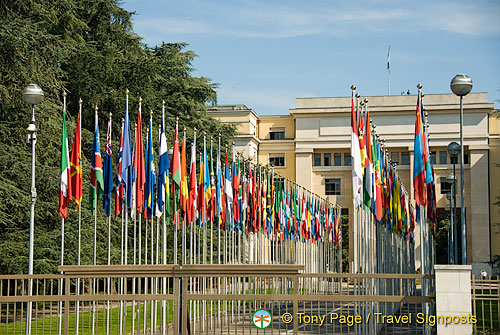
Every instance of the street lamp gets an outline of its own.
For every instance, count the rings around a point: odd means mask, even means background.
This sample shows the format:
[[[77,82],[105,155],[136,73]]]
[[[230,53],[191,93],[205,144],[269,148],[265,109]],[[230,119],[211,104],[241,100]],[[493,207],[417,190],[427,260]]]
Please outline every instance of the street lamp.
[[[447,198],[448,202],[445,207],[445,211],[450,211],[450,223],[447,235],[448,239],[447,243],[448,249],[447,247],[448,253],[448,264],[453,264],[452,259],[452,254],[453,256],[452,249],[452,245],[451,241],[452,237],[452,231],[453,213],[451,209],[452,207],[451,203],[452,198],[452,194],[453,193],[449,192],[446,195],[446,200]]]
[[[36,132],[36,127],[34,111],[34,105],[35,105],[43,101],[44,92],[37,84],[31,83],[22,91],[23,100],[32,107],[32,118],[27,129],[29,133],[28,138],[28,142],[31,142],[32,151],[31,168],[32,173],[31,176],[31,195],[29,241],[29,252],[28,271],[28,275],[33,275],[33,255],[34,233],[34,211],[36,198],[35,177],[35,154]],[[26,325],[26,334],[31,334],[32,303],[31,299],[28,303]],[[32,278],[29,279],[28,295],[32,297],[32,289],[33,287]]]
[[[461,161],[460,159],[461,171],[461,232],[462,236],[461,240],[462,248],[462,264],[467,264],[466,249],[466,231],[465,220],[464,183],[464,157],[463,134],[463,96],[466,96],[471,90],[473,85],[471,79],[467,75],[463,74],[458,74],[451,80],[450,87],[454,94],[460,97],[460,153]]]
[[[455,223],[456,217],[456,183],[457,178],[456,176],[455,165],[457,161],[458,154],[460,153],[460,145],[456,142],[452,142],[448,145],[447,150],[453,164],[453,174],[450,174],[447,179],[449,183],[453,183],[452,186],[453,210],[452,217],[452,221],[451,223],[453,228],[452,233],[453,233],[452,242],[452,247],[454,251],[454,256],[451,258],[454,260],[453,264],[457,264],[459,262],[458,255],[458,241],[457,234],[458,228]]]

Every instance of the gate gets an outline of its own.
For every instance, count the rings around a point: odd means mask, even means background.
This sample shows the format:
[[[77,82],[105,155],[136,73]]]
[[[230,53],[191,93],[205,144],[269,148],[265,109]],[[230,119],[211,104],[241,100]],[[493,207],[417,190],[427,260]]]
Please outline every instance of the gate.
[[[387,334],[396,333],[412,334],[433,333],[435,328],[429,325],[428,318],[434,314],[434,297],[422,295],[422,285],[432,285],[435,276],[415,274],[340,274],[332,273],[310,274],[300,273],[304,266],[290,265],[115,265],[109,266],[62,266],[63,275],[0,276],[0,334],[25,334],[26,322],[26,303],[31,302],[33,306],[31,330],[35,334],[82,334],[333,334]],[[26,294],[30,280],[33,285],[33,297]]]

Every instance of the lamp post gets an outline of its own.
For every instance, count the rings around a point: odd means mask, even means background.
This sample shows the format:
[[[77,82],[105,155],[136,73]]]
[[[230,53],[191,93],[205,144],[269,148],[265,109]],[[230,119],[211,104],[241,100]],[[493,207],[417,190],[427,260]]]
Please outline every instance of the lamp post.
[[[453,264],[452,261],[452,254],[453,256],[452,249],[451,239],[452,237],[452,231],[453,213],[451,209],[452,207],[451,202],[452,198],[452,194],[453,193],[449,192],[446,194],[446,198],[449,202],[446,204],[445,209],[446,211],[450,211],[450,224],[447,235],[448,239],[447,243],[448,249],[447,247],[448,253],[448,264]]]
[[[27,129],[29,133],[28,138],[28,143],[31,143],[32,150],[31,169],[32,172],[31,177],[31,196],[29,237],[29,250],[28,271],[28,275],[33,275],[33,255],[34,233],[34,213],[36,197],[35,176],[35,154],[36,132],[36,127],[34,109],[34,105],[44,100],[44,92],[37,84],[31,83],[22,91],[23,100],[32,107],[32,118]],[[28,303],[26,323],[26,333],[27,335],[31,334],[32,302],[30,300]],[[32,278],[29,279],[28,295],[32,297]]]
[[[458,155],[460,152],[460,145],[456,142],[452,142],[448,145],[447,150],[453,164],[453,174],[451,174],[447,177],[447,181],[452,184],[452,191],[451,189],[452,195],[453,204],[452,215],[452,243],[453,255],[452,260],[453,260],[452,264],[459,264],[458,253],[458,241],[457,234],[458,228],[455,223],[456,217],[456,194],[457,196],[456,187],[456,180],[457,180],[455,168],[457,160]]]
[[[461,180],[461,234],[462,256],[462,263],[463,265],[467,264],[466,249],[466,232],[465,219],[464,182],[464,157],[463,134],[463,96],[466,96],[471,90],[473,85],[471,79],[467,75],[463,74],[458,74],[451,80],[450,87],[454,94],[460,97],[460,150]]]

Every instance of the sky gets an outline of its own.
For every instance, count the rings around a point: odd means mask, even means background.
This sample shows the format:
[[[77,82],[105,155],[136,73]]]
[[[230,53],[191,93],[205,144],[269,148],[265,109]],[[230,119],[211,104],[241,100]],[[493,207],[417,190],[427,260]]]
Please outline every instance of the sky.
[[[350,85],[355,84],[361,96],[388,95],[387,55],[390,45],[390,93],[395,96],[407,91],[416,94],[416,84],[421,83],[426,94],[450,93],[449,83],[455,74],[464,73],[470,76],[473,82],[472,92],[487,92],[489,101],[500,107],[500,17],[500,1],[464,1],[460,0],[432,1],[362,0],[358,1],[240,0],[125,0],[121,6],[135,13],[133,20],[134,31],[143,38],[143,42],[151,46],[167,42],[185,42],[198,56],[193,63],[193,75],[207,77],[217,84],[218,104],[243,104],[260,114],[288,114],[290,108],[295,108],[295,97],[328,97],[351,96]]]

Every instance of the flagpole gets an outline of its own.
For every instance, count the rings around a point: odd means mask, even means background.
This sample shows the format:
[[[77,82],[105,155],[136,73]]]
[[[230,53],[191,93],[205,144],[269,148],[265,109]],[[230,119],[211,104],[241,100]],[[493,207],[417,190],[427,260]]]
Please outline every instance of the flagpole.
[[[186,264],[186,227],[187,213],[186,215],[187,209],[187,205],[186,203],[186,207],[183,214],[184,214],[184,219],[182,225],[182,265]],[[185,155],[186,153],[187,147],[185,141],[186,143],[186,129],[184,126],[183,133],[183,149]],[[186,173],[186,179],[185,183],[187,183],[187,170]],[[181,182],[181,190],[182,188],[182,180]],[[183,200],[186,202],[187,198]]]
[[[130,170],[129,166],[125,166],[125,177],[122,173],[122,178],[124,178],[127,189],[124,189],[124,209],[122,209],[122,226],[123,224],[123,217],[125,217],[125,228],[123,233],[124,239],[123,260],[122,264],[127,265],[128,263],[128,195],[127,197],[129,187],[132,187],[132,185],[128,185],[128,175]],[[119,334],[122,335],[124,327],[126,330],[126,325],[123,320],[126,320],[126,307],[124,310],[124,302],[120,300]],[[127,123],[124,127],[123,133],[125,134],[126,130],[125,127],[129,127],[128,109],[129,95],[129,91],[127,88],[125,92],[126,100],[126,119]],[[125,283],[122,277],[120,280],[120,293],[123,294],[125,293],[124,285]],[[135,294],[135,278],[132,283],[132,294]],[[132,309],[134,314],[135,301],[133,301]],[[134,317],[132,320],[132,329],[134,329]],[[135,264],[135,245],[134,247],[134,266]],[[126,140],[130,141],[130,138],[125,139],[124,135],[124,141]],[[128,145],[128,150],[130,150],[130,145]],[[134,223],[134,231],[135,229],[135,221]],[[130,135],[130,131],[128,131],[129,136]],[[135,235],[134,237],[134,244],[135,242]],[[128,162],[122,162],[125,164]]]
[[[178,232],[179,218],[178,211],[174,203],[174,209],[176,209],[174,213],[174,223],[175,221],[174,228],[174,260],[173,264],[179,264],[177,263],[178,257]],[[174,188],[172,189],[174,190],[173,194],[173,198],[174,202],[176,201],[175,188],[175,182],[176,181],[172,180]],[[178,133],[178,124],[179,118],[177,115],[176,120],[176,136]],[[173,161],[177,158],[173,157]],[[180,194],[180,186],[179,188],[179,196]],[[175,177],[172,174],[172,179]],[[178,168],[181,169],[180,165]]]
[[[108,217],[108,251],[107,264],[111,266],[111,213]],[[106,333],[109,334],[110,311],[110,302],[108,299],[107,303],[106,318]],[[107,136],[109,135],[111,142],[112,117],[112,114],[113,113],[109,112],[109,134],[107,134]],[[110,289],[111,279],[109,276],[107,279],[107,292],[108,296],[110,293]],[[111,195],[109,195],[109,199],[110,203],[109,206],[111,206]],[[109,164],[112,164],[111,156],[108,158],[110,159]],[[107,142],[106,144],[106,153],[107,151]],[[110,177],[112,182],[112,174]],[[111,190],[108,191],[111,192]]]
[[[390,77],[391,73],[390,68],[390,48],[391,48],[389,45],[388,54],[387,64],[388,76],[388,94],[390,97],[390,83],[391,85]]]
[[[80,204],[78,204],[78,240],[77,261],[77,265],[81,265],[81,198],[80,200]],[[78,300],[76,303],[75,330],[75,334],[78,335],[79,333],[79,309],[80,305]],[[83,100],[80,98],[78,102],[79,106],[78,118],[81,125],[81,115]],[[77,295],[81,294],[80,293],[80,278],[77,278],[77,284],[76,291],[77,289]],[[80,164],[80,179],[83,174],[83,164]],[[79,149],[78,157],[81,157],[81,146]],[[79,140],[81,144],[81,130],[80,133]]]
[[[64,264],[64,240],[65,220],[63,216],[61,219],[61,248],[60,263],[62,267]],[[58,327],[58,335],[60,335],[62,330],[62,301],[60,301],[59,304]],[[65,118],[66,110],[66,98],[67,94],[64,90],[62,94],[63,96],[63,118]],[[63,278],[61,278],[59,286],[59,293],[62,297],[63,293]],[[69,198],[70,197],[72,196],[68,194]],[[70,183],[70,180],[68,180],[68,183]],[[63,274],[62,270],[60,274]],[[66,191],[69,192],[69,189]]]
[[[95,191],[94,206],[94,234],[93,255],[93,265],[96,266],[96,257],[97,235],[97,211],[98,185],[97,178],[95,181],[95,186],[94,193]],[[95,332],[95,299],[92,303],[92,324],[91,329],[92,329],[91,333],[94,334]],[[95,131],[97,131],[98,123],[98,108],[95,104]],[[96,280],[97,279],[93,278],[93,294],[96,295]]]
[[[150,215],[150,239],[151,237],[150,246],[150,265],[156,264],[154,262],[154,223],[152,207],[153,202],[153,186],[149,191],[149,196],[146,202],[146,217]],[[151,307],[150,314],[150,326],[152,330],[156,328],[156,314],[157,310],[156,305],[156,300],[151,300],[150,303]],[[148,131],[148,135],[147,139],[148,143],[148,152],[151,147],[151,156],[153,156],[152,147],[152,139],[153,135],[152,122],[152,118],[153,112],[150,108],[150,121]],[[155,278],[151,277],[150,282],[151,286],[150,289],[150,293],[154,295],[154,286]],[[148,156],[147,166],[148,164],[148,173],[149,175],[152,168],[151,163]],[[153,185],[153,182],[149,181],[148,185]],[[148,202],[151,201],[151,203]]]
[[[163,265],[167,265],[167,238],[166,215],[166,209],[167,203],[171,200],[166,198],[166,190],[167,184],[161,189],[162,195],[162,199],[164,200],[162,218],[162,232],[163,230],[162,239],[162,259]],[[166,324],[168,323],[167,314],[167,309],[166,302],[164,299],[162,302],[162,334],[165,334],[166,328]],[[163,288],[162,293],[167,295],[167,278],[163,276],[162,280],[162,284]],[[165,126],[164,122],[165,106],[165,102],[163,99],[162,104],[162,124],[163,132]],[[168,168],[166,174],[165,179],[168,178]],[[166,154],[168,155],[168,148],[164,148],[167,150]],[[157,186],[160,187],[160,185]]]

